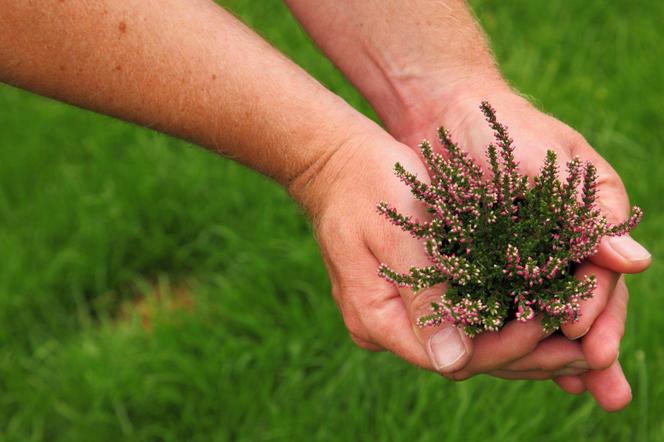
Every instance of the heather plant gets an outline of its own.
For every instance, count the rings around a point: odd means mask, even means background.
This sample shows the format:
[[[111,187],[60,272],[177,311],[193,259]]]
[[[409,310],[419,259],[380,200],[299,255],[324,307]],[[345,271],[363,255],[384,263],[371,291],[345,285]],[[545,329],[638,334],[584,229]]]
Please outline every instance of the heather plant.
[[[382,201],[377,209],[393,223],[417,238],[425,240],[425,250],[431,262],[430,267],[414,268],[403,275],[382,264],[379,275],[400,286],[409,287],[416,292],[429,287],[441,287],[440,301],[432,303],[431,313],[418,319],[418,325],[424,327],[449,322],[463,328],[467,335],[473,336],[481,332],[498,330],[510,319],[526,321],[540,315],[545,331],[553,331],[565,323],[576,321],[580,314],[580,301],[591,297],[596,287],[595,277],[590,275],[578,280],[574,275],[575,265],[594,254],[602,237],[624,235],[639,223],[643,212],[636,206],[630,218],[618,225],[610,225],[596,205],[597,175],[595,166],[589,162],[584,164],[576,157],[567,163],[567,176],[563,183],[559,178],[556,154],[549,149],[540,172],[531,182],[520,171],[514,156],[514,146],[505,126],[497,121],[495,111],[486,101],[479,106],[495,135],[495,144],[490,144],[486,151],[491,174],[485,173],[479,165],[453,142],[447,130],[440,127],[438,134],[444,154],[435,153],[428,140],[421,143],[420,148],[432,181],[428,185],[397,163],[394,172],[410,189],[415,198],[424,203],[431,216],[429,220],[415,220]]]

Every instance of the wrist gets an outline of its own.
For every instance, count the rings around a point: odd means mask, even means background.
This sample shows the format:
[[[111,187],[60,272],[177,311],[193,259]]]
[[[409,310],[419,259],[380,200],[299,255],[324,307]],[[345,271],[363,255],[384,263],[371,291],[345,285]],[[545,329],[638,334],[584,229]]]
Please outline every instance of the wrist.
[[[348,169],[358,162],[357,157],[364,154],[373,149],[373,140],[391,139],[382,129],[369,120],[358,115],[344,122],[321,132],[317,142],[320,154],[312,161],[303,168],[285,184],[286,189],[294,200],[299,203],[312,219],[317,219],[325,206],[333,188],[336,193],[342,192],[337,188],[348,173]]]
[[[397,88],[399,94],[410,97],[399,109],[390,109],[391,121],[385,123],[390,133],[396,138],[409,146],[414,147],[424,139],[432,137],[438,127],[442,125],[452,130],[465,119],[474,114],[478,114],[478,105],[483,100],[494,101],[496,97],[517,97],[521,99],[495,68],[478,67],[472,71],[437,73],[427,73],[426,77],[408,79]]]

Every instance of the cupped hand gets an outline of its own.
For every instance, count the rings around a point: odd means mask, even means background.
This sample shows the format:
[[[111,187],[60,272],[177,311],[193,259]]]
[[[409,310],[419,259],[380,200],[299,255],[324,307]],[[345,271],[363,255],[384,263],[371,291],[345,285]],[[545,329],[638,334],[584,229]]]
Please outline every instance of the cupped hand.
[[[620,178],[610,165],[596,152],[580,134],[560,121],[538,110],[526,100],[512,91],[500,88],[496,92],[482,93],[482,88],[475,87],[439,100],[432,98],[431,102],[417,109],[417,116],[392,132],[399,140],[413,147],[423,139],[432,137],[437,126],[443,125],[450,131],[454,140],[476,160],[486,165],[485,151],[488,144],[494,141],[494,136],[479,109],[480,102],[487,99],[496,110],[498,120],[507,126],[516,147],[514,154],[520,165],[521,172],[533,177],[539,172],[548,149],[557,153],[563,179],[566,162],[577,156],[596,165],[598,173],[598,205],[611,224],[622,223],[629,215],[630,206],[625,189]],[[650,264],[651,258],[647,250],[629,236],[606,238],[601,242],[597,254],[579,266],[577,275],[593,274],[597,276],[598,286],[594,296],[582,302],[581,316],[577,322],[564,325],[561,330],[567,338],[581,342],[586,362],[591,370],[582,376],[562,376],[555,379],[559,386],[570,393],[579,393],[588,389],[606,410],[620,409],[629,403],[631,396],[630,388],[617,360],[620,342],[623,336],[627,299],[627,289],[619,275],[623,273],[637,273],[645,270]],[[520,368],[517,363],[511,368]]]
[[[428,180],[427,170],[415,152],[377,128],[354,139],[332,154],[307,177],[300,181],[299,199],[313,219],[317,236],[332,284],[332,292],[352,338],[360,347],[372,350],[388,350],[411,363],[440,373],[451,379],[462,380],[483,372],[505,379],[547,379],[584,373],[588,367],[580,343],[558,335],[547,338],[539,321],[512,322],[498,332],[484,333],[471,340],[457,327],[447,324],[436,327],[419,328],[414,325],[419,317],[430,312],[430,304],[441,296],[445,287],[436,287],[416,293],[396,287],[378,276],[379,264],[384,263],[397,271],[405,272],[412,266],[428,265],[423,243],[394,226],[377,213],[376,203],[387,200],[401,211],[415,218],[424,219],[427,215],[422,205],[393,174],[394,163],[398,162],[424,180]]]

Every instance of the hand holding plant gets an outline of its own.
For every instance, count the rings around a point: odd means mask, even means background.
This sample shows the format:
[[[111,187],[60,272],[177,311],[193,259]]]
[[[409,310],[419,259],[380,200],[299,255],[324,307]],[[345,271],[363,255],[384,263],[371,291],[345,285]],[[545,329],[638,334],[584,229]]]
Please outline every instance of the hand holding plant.
[[[445,322],[461,327],[471,337],[483,331],[497,331],[511,318],[524,322],[539,314],[546,332],[553,332],[563,324],[576,322],[580,314],[580,301],[591,297],[596,287],[595,275],[587,275],[581,280],[574,278],[574,268],[585,259],[597,253],[598,245],[603,236],[622,236],[637,225],[643,215],[637,206],[629,220],[611,227],[596,205],[597,175],[595,166],[589,162],[583,165],[577,156],[568,162],[566,183],[559,182],[556,152],[549,150],[539,175],[534,178],[534,186],[529,186],[528,177],[521,174],[514,156],[514,146],[505,126],[497,121],[495,111],[486,101],[480,107],[495,135],[496,145],[488,145],[487,156],[492,176],[487,177],[480,166],[452,141],[446,129],[440,128],[438,132],[446,157],[434,152],[427,140],[420,145],[432,182],[427,185],[397,162],[394,172],[410,189],[414,197],[425,204],[433,219],[416,221],[383,201],[377,208],[393,223],[417,238],[426,238],[426,252],[431,262],[429,266],[411,268],[408,274],[400,274],[382,264],[380,275],[400,286],[406,286],[416,291],[445,283],[447,287],[439,302],[432,303],[432,312],[418,319],[419,326],[438,326]]]
[[[335,152],[302,191],[300,200],[312,216],[323,255],[332,283],[333,295],[340,308],[346,325],[354,341],[363,348],[374,350],[389,350],[413,364],[439,372],[452,379],[461,380],[484,372],[505,379],[549,379],[555,376],[578,374],[588,370],[580,342],[557,336],[548,337],[540,321],[512,321],[499,331],[484,333],[472,340],[452,325],[438,329],[417,327],[417,319],[430,312],[430,302],[440,300],[440,290],[426,289],[415,295],[410,287],[398,287],[376,276],[376,270],[381,262],[398,271],[407,271],[410,266],[424,267],[430,263],[420,240],[390,225],[375,213],[375,201],[388,200],[411,216],[423,219],[428,216],[425,208],[392,173],[394,163],[399,162],[403,167],[426,180],[427,169],[413,150],[399,143],[380,130],[372,130],[355,137]],[[444,350],[438,357],[431,353],[432,341],[438,340],[438,331],[449,334]]]

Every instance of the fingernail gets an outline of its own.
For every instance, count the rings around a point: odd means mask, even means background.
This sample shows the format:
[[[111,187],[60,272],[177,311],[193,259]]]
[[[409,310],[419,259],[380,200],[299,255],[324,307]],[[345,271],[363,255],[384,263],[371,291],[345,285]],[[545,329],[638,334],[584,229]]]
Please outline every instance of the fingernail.
[[[608,245],[617,253],[627,260],[634,262],[646,260],[650,258],[651,254],[640,244],[629,236],[626,235],[608,238]]]
[[[586,360],[578,360],[570,363],[565,367],[569,368],[584,369],[589,369],[589,366]]]
[[[590,326],[583,331],[583,332],[576,336],[569,339],[574,340],[576,340],[581,338],[587,334],[590,329]]]
[[[442,329],[430,338],[428,346],[428,350],[429,356],[436,370],[441,371],[451,366],[466,354],[466,349],[459,330],[456,326],[449,326]]]

